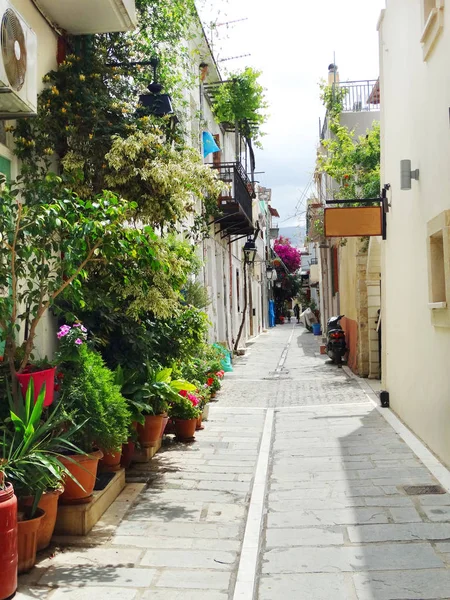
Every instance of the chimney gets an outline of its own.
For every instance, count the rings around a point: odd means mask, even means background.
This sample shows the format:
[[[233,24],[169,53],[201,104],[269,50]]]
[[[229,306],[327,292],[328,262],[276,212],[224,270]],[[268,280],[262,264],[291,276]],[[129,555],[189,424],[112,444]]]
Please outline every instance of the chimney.
[[[328,67],[328,84],[331,85],[335,83],[339,83],[339,74],[337,65],[331,63]]]

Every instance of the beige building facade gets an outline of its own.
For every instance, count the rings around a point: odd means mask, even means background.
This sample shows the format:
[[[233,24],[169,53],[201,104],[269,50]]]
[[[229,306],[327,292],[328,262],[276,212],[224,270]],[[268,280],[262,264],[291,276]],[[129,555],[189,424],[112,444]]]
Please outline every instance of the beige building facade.
[[[389,393],[391,407],[402,419],[446,464],[450,465],[450,372],[449,367],[450,345],[450,179],[449,175],[450,143],[449,107],[450,103],[450,78],[448,74],[448,58],[450,54],[450,2],[442,0],[389,0],[379,20],[382,145],[382,184],[390,183],[390,209],[387,215],[387,240],[382,243],[382,266],[383,278],[382,301],[383,386]],[[401,160],[410,160],[413,173],[418,179],[401,178],[400,164]]]

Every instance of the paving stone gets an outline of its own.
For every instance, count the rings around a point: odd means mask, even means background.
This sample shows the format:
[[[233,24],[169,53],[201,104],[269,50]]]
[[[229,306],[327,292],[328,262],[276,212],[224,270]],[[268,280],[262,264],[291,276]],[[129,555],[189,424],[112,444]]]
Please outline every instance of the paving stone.
[[[34,600],[38,598],[40,600],[47,600],[51,592],[47,588],[43,588],[31,587],[25,584],[24,585],[20,585],[15,595],[14,596],[14,600]],[[22,576],[20,579],[22,580]]]
[[[148,536],[116,536],[112,538],[111,543],[116,546],[144,548],[149,549],[193,549],[204,550],[238,552],[242,543],[238,540],[197,538],[193,537],[189,538],[150,535]]]
[[[425,570],[387,572],[367,573],[360,573],[353,575],[358,600],[409,600],[448,600],[450,587],[450,570],[441,569],[437,570],[423,569]]]
[[[156,584],[157,587],[162,587],[182,589],[186,589],[219,590],[223,591],[228,590],[230,584],[231,576],[231,572],[224,572],[208,570],[201,570],[189,569],[191,570],[175,569],[169,570],[165,569],[161,574]]]
[[[171,588],[164,589],[154,589],[145,591],[140,600],[228,600],[228,594],[210,590],[206,591],[197,589],[195,590],[184,590],[178,591]]]
[[[98,587],[115,586],[130,588],[148,588],[153,583],[156,573],[156,569],[138,568],[133,568],[101,567],[82,565],[83,566],[53,567],[49,568],[39,581],[39,585],[46,585],[52,587],[62,587],[66,585],[77,587]]]
[[[445,522],[450,521],[450,506],[436,506],[430,507],[425,505],[422,509],[430,521],[440,521]]]
[[[181,496],[178,502],[171,505],[154,502],[146,502],[142,501],[127,513],[127,520],[148,521],[177,522],[199,522],[201,517],[203,508],[203,503],[183,502]]]
[[[293,511],[268,514],[268,527],[292,527],[325,526],[339,525],[359,523],[388,523],[387,515],[382,509],[370,508],[358,508],[354,509],[320,510],[310,510],[299,512]]]
[[[443,563],[434,551],[430,544],[422,543],[408,545],[390,544],[324,548],[312,547],[301,547],[286,549],[273,549],[266,552],[264,556],[263,567],[263,574],[311,572],[377,571],[382,570],[407,570],[442,567]]]
[[[300,528],[296,529],[290,528],[273,528],[266,529],[266,548],[279,547],[312,546],[321,546],[342,545],[344,542],[344,527],[339,527],[322,528],[319,527],[315,528]]]
[[[411,523],[409,524],[371,525],[351,526],[347,528],[350,541],[355,543],[401,541],[434,540],[450,539],[450,524],[426,523]]]
[[[407,507],[395,508],[396,507],[388,509],[395,523],[402,523],[419,522],[424,521],[414,507]]]
[[[440,495],[426,495],[417,497],[418,500],[421,506],[435,506],[450,505],[450,494],[444,494]]]
[[[223,523],[242,522],[245,514],[245,506],[241,506],[233,504],[221,504],[215,503],[209,505],[206,520],[208,522],[219,522]]]
[[[150,536],[154,535],[156,536],[189,538],[226,539],[234,539],[238,537],[240,533],[240,524],[238,523],[189,523],[176,522],[160,523],[155,522],[151,523],[145,522],[149,526],[145,531],[144,536]],[[117,529],[119,534],[121,528]],[[132,532],[130,535],[134,535]]]
[[[51,596],[51,600],[94,600],[92,598],[114,600],[135,600],[138,591],[132,589],[111,587],[84,587],[80,589],[61,588],[55,591]],[[41,598],[41,596],[33,596],[36,598]]]
[[[236,560],[236,553],[214,550],[174,550],[154,549],[146,552],[141,561],[141,566],[159,568],[164,567],[173,568],[198,569],[231,570]]]
[[[142,554],[142,550],[109,548],[94,548],[90,547],[85,549],[70,550],[62,552],[58,552],[39,564],[44,567],[49,566],[68,566],[85,565],[98,566],[96,565],[134,567],[138,563],[139,559]]]
[[[349,600],[352,596],[350,587],[344,575],[340,574],[283,574],[283,576],[272,575],[269,577],[262,577],[260,582],[259,595],[259,600],[279,600],[283,599],[294,600],[308,599],[309,600]]]

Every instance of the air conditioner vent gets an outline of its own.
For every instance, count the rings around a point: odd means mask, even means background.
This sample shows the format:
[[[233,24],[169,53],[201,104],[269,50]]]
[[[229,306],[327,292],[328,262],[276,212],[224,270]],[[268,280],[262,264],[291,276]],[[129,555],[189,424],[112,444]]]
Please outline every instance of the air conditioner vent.
[[[20,21],[16,13],[11,9],[7,9],[3,15],[1,25],[1,43],[2,57],[6,74],[9,82],[13,90],[20,91],[25,83],[25,78],[27,70],[27,53],[25,35]]]

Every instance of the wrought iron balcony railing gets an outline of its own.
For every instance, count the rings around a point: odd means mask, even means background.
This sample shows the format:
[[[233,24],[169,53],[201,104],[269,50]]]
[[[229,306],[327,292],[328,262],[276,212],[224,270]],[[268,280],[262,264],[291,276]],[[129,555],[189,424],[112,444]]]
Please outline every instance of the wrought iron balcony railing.
[[[221,163],[212,166],[217,169],[220,179],[229,185],[229,189],[222,194],[219,199],[219,205],[224,209],[236,207],[238,205],[247,218],[251,225],[253,218],[252,203],[252,199],[256,197],[254,188],[243,167],[239,162],[234,163]]]

